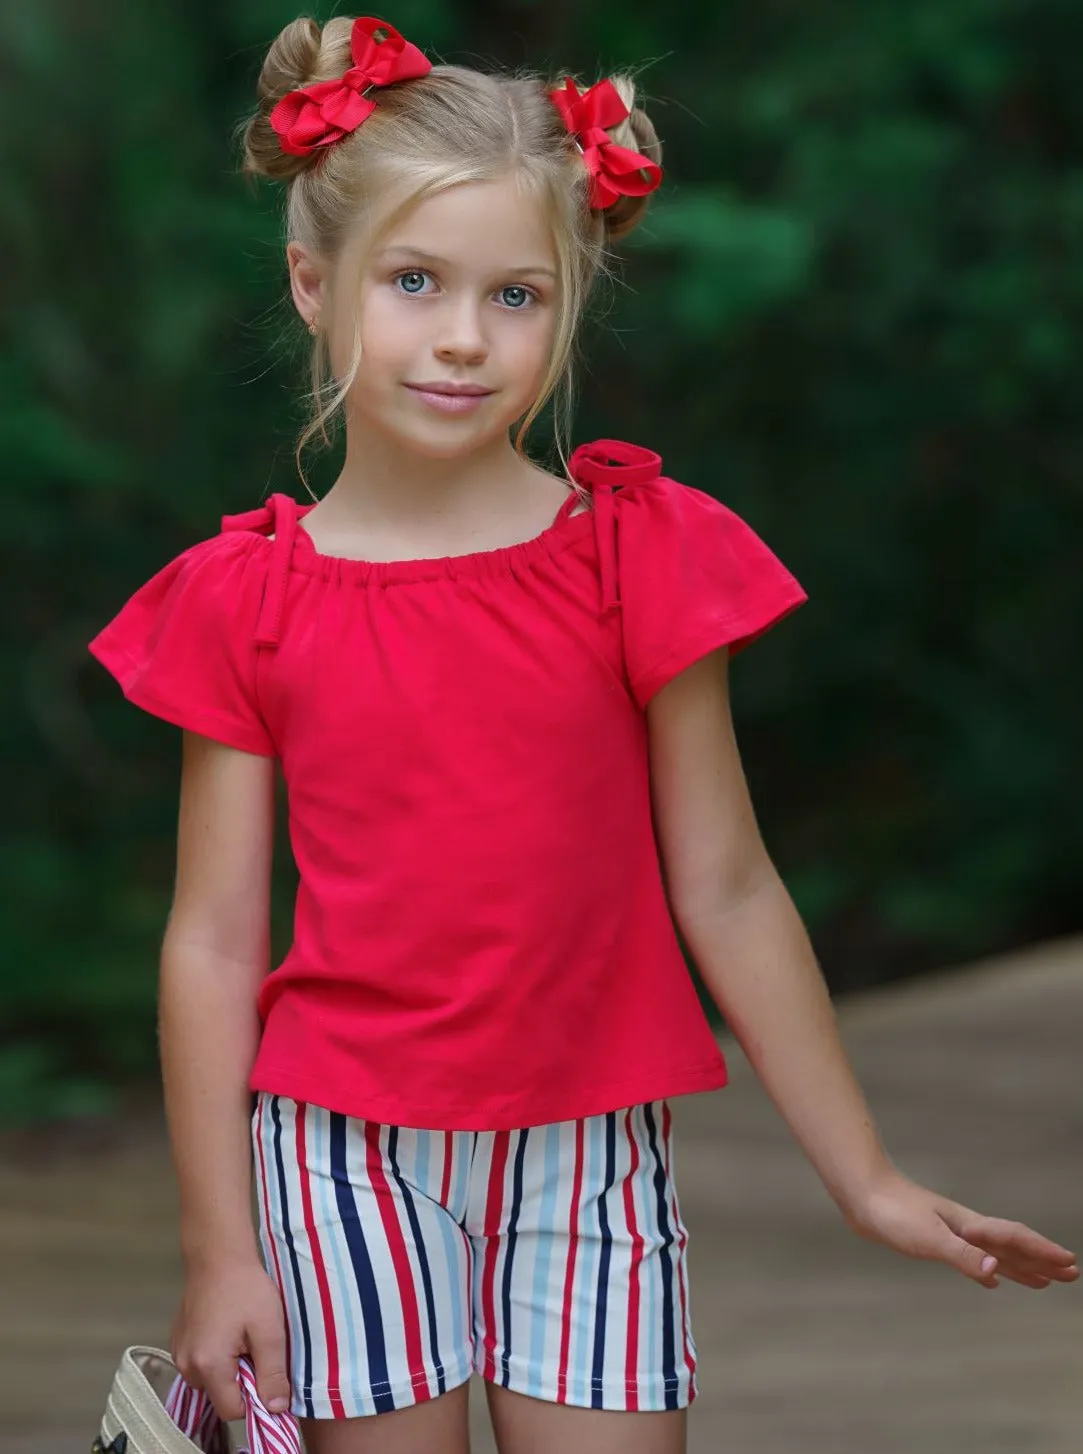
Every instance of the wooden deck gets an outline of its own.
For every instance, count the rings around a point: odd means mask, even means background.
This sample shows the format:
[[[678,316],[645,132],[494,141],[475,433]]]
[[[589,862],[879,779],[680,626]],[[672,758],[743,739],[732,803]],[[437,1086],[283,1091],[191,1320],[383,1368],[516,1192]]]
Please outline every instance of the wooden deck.
[[[691,1454],[1079,1454],[1083,1447],[1083,1284],[1031,1292],[1006,1283],[992,1294],[940,1267],[909,1261],[851,1236],[741,1058],[731,1049],[733,1084],[721,1093],[676,1103],[678,1177],[691,1238],[691,1298],[700,1357],[701,1395],[691,1413]],[[908,1173],[985,1212],[1022,1219],[1079,1251],[1083,1237],[1083,941],[1072,940],[849,1002],[841,1012],[847,1043],[895,1161]],[[178,1285],[171,1175],[159,1117],[154,1106],[121,1121],[101,1143],[28,1156],[25,1139],[0,1161],[0,1449],[5,1454],[87,1454],[117,1354],[126,1343],[166,1341]],[[474,1454],[493,1454],[480,1397]]]

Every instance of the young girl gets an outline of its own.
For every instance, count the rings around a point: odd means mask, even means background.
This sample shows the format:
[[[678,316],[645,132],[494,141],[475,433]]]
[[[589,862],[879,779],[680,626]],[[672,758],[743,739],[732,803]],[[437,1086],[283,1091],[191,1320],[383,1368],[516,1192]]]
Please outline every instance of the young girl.
[[[434,65],[383,20],[291,23],[269,50],[244,144],[248,169],[287,182],[287,257],[293,302],[315,338],[316,431],[341,407],[346,435],[342,473],[314,505],[278,493],[175,558],[139,589],[90,646],[132,702],[184,729],[176,888],[161,955],[161,1045],[166,1102],[180,1189],[186,1282],[172,1347],[182,1371],[229,1418],[240,1414],[236,1357],[251,1353],[264,1400],[298,1415],[313,1454],[464,1454],[468,1377],[483,1375],[501,1454],[678,1454],[696,1385],[683,1227],[674,1182],[670,1099],[723,1086],[726,1070],[680,954],[675,920],[728,1023],[852,1229],[912,1256],[942,1260],[987,1288],[1004,1276],[1034,1289],[1077,1278],[1074,1255],[1021,1225],[980,1215],[909,1181],[887,1158],[841,1048],[829,999],[803,927],[758,835],[731,729],[726,661],[806,598],[799,584],[743,521],[708,495],[670,479],[649,447],[607,439],[578,445],[554,475],[524,453],[525,431],[568,374],[576,326],[609,244],[634,226],[661,177],[659,140],[624,76],[590,86]],[[269,966],[268,906],[276,759],[283,767],[299,881],[293,943],[281,964]],[[249,1209],[254,1172],[260,1246]]]

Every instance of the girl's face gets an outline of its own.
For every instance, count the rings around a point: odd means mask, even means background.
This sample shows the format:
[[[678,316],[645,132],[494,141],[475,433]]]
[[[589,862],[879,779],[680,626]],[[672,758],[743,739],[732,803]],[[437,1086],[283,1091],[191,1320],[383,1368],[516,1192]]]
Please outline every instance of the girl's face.
[[[352,417],[391,436],[414,451],[439,459],[467,455],[507,432],[532,404],[546,373],[556,326],[557,264],[552,238],[539,207],[509,179],[461,184],[422,202],[365,260],[358,297],[363,360],[345,406]],[[353,337],[350,298],[340,297],[330,320],[332,363],[340,377],[348,366]],[[437,391],[464,384],[485,391],[470,398]]]

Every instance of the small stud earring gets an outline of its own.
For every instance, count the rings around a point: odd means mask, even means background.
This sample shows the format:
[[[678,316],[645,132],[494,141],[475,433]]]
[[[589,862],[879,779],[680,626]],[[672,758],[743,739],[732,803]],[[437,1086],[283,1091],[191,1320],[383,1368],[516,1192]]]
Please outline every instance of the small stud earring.
[[[319,322],[318,317],[308,321],[308,330],[314,337],[319,331]]]

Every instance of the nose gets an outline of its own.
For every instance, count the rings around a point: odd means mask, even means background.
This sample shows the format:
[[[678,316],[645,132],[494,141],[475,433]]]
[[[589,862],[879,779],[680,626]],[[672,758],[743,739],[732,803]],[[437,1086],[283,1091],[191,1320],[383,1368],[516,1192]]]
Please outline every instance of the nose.
[[[440,325],[434,347],[435,355],[443,360],[477,364],[487,356],[488,344],[477,299],[464,294],[458,297],[449,297],[440,315]]]

